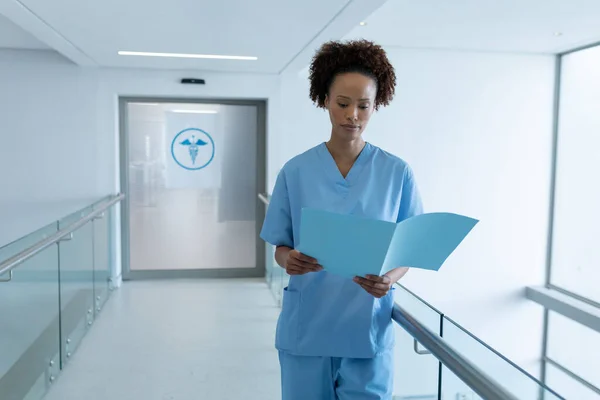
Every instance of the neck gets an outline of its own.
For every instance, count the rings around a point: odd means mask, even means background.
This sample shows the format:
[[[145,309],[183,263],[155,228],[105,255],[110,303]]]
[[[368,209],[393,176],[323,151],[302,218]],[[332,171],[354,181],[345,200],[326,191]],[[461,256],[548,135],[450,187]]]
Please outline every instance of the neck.
[[[336,137],[332,135],[330,139],[326,144],[331,154],[336,161],[348,161],[353,162],[359,155],[365,146],[365,142],[362,137],[349,141],[347,141],[336,139]]]

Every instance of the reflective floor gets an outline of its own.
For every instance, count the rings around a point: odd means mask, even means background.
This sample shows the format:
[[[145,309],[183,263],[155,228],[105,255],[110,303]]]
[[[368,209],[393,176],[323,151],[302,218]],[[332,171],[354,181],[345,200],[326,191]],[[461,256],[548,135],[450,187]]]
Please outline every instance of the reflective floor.
[[[275,325],[279,311],[264,280],[200,280],[127,282],[113,294],[72,360],[48,394],[46,400],[98,400],[115,399],[149,400],[246,399],[280,399],[278,357],[273,345]]]

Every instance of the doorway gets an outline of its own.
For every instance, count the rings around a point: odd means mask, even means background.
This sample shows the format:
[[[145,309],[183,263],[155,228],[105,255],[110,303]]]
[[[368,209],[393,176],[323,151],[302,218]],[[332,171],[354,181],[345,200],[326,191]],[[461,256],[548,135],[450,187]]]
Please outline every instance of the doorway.
[[[123,279],[264,277],[264,246],[258,237],[264,215],[264,208],[258,203],[258,193],[264,192],[266,169],[266,103],[262,101],[193,100],[120,98],[121,170],[121,187],[126,196],[123,206],[122,231]]]

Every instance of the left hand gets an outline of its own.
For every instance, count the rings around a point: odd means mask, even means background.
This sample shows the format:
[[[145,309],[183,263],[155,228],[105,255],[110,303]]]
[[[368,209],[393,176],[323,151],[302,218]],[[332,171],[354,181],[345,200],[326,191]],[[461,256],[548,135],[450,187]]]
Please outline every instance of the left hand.
[[[366,291],[373,296],[377,298],[381,298],[385,296],[391,289],[393,284],[392,280],[389,276],[385,275],[381,276],[372,275],[368,275],[365,277],[355,277],[354,281],[362,287]]]

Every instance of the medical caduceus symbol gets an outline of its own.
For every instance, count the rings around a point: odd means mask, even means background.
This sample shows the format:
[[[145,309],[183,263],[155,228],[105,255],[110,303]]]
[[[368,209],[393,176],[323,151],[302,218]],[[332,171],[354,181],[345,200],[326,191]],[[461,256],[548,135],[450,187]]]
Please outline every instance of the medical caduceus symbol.
[[[188,150],[193,164],[195,165],[195,162],[198,155],[199,149],[200,146],[204,146],[208,144],[208,143],[200,139],[196,139],[195,135],[192,135],[191,139],[187,139],[179,143],[184,146],[188,146]]]

